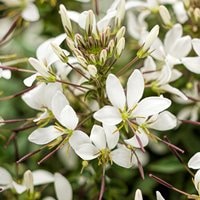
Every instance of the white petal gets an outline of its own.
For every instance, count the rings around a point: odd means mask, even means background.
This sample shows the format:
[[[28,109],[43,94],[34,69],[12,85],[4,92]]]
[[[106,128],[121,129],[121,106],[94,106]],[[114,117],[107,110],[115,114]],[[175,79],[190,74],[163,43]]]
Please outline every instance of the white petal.
[[[159,191],[156,191],[156,196],[157,200],[165,200]]]
[[[38,59],[39,60],[44,63],[45,63],[45,65],[49,66],[53,64],[57,61],[59,60],[59,58],[54,52],[52,48],[51,43],[53,43],[57,45],[60,45],[66,38],[66,34],[62,34],[56,37],[52,38],[51,38],[42,43],[37,49],[36,54],[36,55]]]
[[[104,129],[101,126],[95,125],[92,128],[90,138],[91,140],[97,148],[101,150],[102,149],[106,148],[106,138]]]
[[[174,94],[182,98],[182,99],[186,101],[187,99],[188,101],[188,99],[183,92],[182,92],[178,89],[177,88],[170,86],[172,85],[167,84],[160,87],[160,89],[161,89],[168,92],[172,94]]]
[[[54,182],[54,178],[53,174],[52,174],[49,172],[45,170],[36,170],[32,172],[33,180],[33,184],[36,185],[40,185],[47,184],[53,182]]]
[[[122,111],[125,107],[125,96],[123,88],[119,80],[115,75],[111,74],[109,74],[106,81],[106,91],[109,99],[113,106],[114,106],[121,109]]]
[[[190,159],[188,163],[188,167],[194,169],[200,169],[200,152],[197,152],[197,153],[193,155]]]
[[[200,39],[193,39],[192,42],[193,48],[198,56],[200,56]]]
[[[164,42],[165,49],[168,53],[172,47],[177,39],[181,38],[182,34],[182,26],[179,24],[177,24],[173,26],[173,28],[168,31],[165,37]]]
[[[188,70],[194,73],[199,74],[200,74],[200,63],[199,65],[200,61],[200,57],[185,57],[187,58],[182,58],[182,62]]]
[[[97,120],[108,125],[114,125],[119,124],[122,120],[121,115],[118,109],[114,107],[110,106],[105,106],[99,110],[98,111],[94,113],[93,117]]]
[[[147,135],[142,131],[141,133],[136,133],[132,138],[125,140],[124,141],[128,144],[132,146],[137,148],[141,148],[141,146],[143,147],[147,145],[149,141],[149,139]],[[140,143],[141,141],[141,145]]]
[[[106,140],[107,144],[109,149],[113,149],[117,144],[119,140],[119,131],[118,131],[116,126],[109,126],[105,124],[103,124],[104,132],[105,130]]]
[[[25,81],[23,81],[26,86],[28,87],[32,86],[32,85],[36,78],[38,74],[36,74],[38,73],[34,74],[30,76],[25,79],[23,80]]]
[[[85,133],[81,131],[77,130],[76,130],[69,139],[69,143],[74,150],[78,149],[80,146],[81,145],[87,143],[91,143],[89,136]]]
[[[63,133],[54,128],[54,126],[48,126],[50,127],[36,129],[36,130],[31,133],[28,138],[29,141],[36,144],[41,145],[47,144],[54,140],[63,134]]]
[[[138,105],[135,109],[132,114],[135,116],[142,117],[146,117],[157,114],[157,113],[161,112],[166,109],[171,105],[171,101],[168,99],[161,97],[148,97],[144,99],[138,104]]]
[[[143,200],[142,193],[140,189],[137,189],[135,193],[135,197],[134,200]]]
[[[9,70],[3,70],[1,74],[2,77],[6,79],[10,79],[11,77],[11,71]]]
[[[164,65],[160,73],[160,75],[157,80],[159,85],[162,85],[168,83],[170,79],[172,72],[171,67],[167,64],[165,65]]]
[[[45,88],[45,90],[43,96],[46,107],[50,109],[51,111],[52,107],[51,109],[52,100],[57,91],[62,91],[62,85],[59,83],[48,83]]]
[[[74,130],[75,129],[77,125],[79,120],[75,112],[71,106],[67,105],[63,108],[63,109],[60,114],[60,118],[59,121],[62,125],[71,130]]]
[[[198,170],[195,175],[194,177],[194,181],[195,187],[199,194],[200,190],[200,170]]]
[[[169,130],[175,128],[177,125],[177,120],[175,116],[171,113],[167,111],[163,111],[165,112],[160,113],[158,116],[157,120],[149,125],[149,129],[150,128],[161,131]]]
[[[143,94],[144,90],[144,80],[142,75],[140,71],[135,69],[129,78],[127,84],[127,103],[129,111],[131,109],[132,109],[141,98]]]
[[[58,200],[72,200],[73,196],[73,193],[71,185],[67,179],[62,175],[59,173],[55,173],[55,181],[54,185],[56,194]]]
[[[26,191],[28,189],[23,185],[19,184],[14,181],[12,183],[13,188],[15,189],[18,194],[20,194]]]
[[[0,185],[8,185],[12,182],[12,178],[10,174],[7,170],[2,167],[0,167],[0,178],[1,176],[0,181]]]
[[[113,162],[118,165],[125,168],[129,168],[133,166],[132,159],[132,154],[130,150],[123,146],[118,148],[117,149],[112,151],[110,154],[110,156]]]
[[[91,160],[97,157],[98,157],[99,150],[97,150],[99,149],[92,144],[90,143],[86,143],[81,145],[80,144],[79,148],[75,149],[75,153],[79,156],[84,160]]]
[[[169,82],[172,82],[178,79],[182,76],[182,72],[181,72],[176,69],[172,69],[172,72]]]
[[[192,48],[191,39],[191,37],[189,36],[185,36],[181,38],[176,40],[173,46],[170,50],[171,51],[167,53],[169,53],[173,56],[179,59],[184,57],[188,55]]]
[[[34,58],[29,58],[28,60],[31,65],[33,66],[36,71],[40,73],[40,75],[45,77],[49,77],[48,68],[44,65],[45,64],[40,61]]]
[[[32,108],[37,110],[41,110],[44,104],[43,103],[43,96],[46,84],[43,83],[41,84],[29,91],[22,95],[22,99],[26,104]]]
[[[176,15],[177,20],[182,24],[183,24],[188,20],[188,16],[186,11],[184,7],[184,3],[182,1],[178,1],[176,2],[172,5],[175,13]]]
[[[49,196],[42,199],[43,200],[57,200],[54,198]]]
[[[52,100],[51,105],[52,111],[55,117],[59,122],[60,120],[60,115],[62,110],[65,106],[69,104],[69,103],[66,97],[61,91],[57,91],[53,97]]]
[[[40,18],[38,9],[34,4],[30,3],[29,3],[27,7],[26,7],[24,11],[23,9],[22,16],[23,18],[28,21],[35,21],[39,20],[39,16]]]

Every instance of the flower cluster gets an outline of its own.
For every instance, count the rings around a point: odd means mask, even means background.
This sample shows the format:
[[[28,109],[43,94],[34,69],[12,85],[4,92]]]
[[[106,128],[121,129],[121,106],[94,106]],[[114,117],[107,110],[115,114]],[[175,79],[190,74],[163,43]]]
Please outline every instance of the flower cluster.
[[[79,12],[68,10],[63,4],[59,5],[59,14],[65,33],[58,35],[43,42],[36,50],[36,56],[27,59],[33,70],[15,67],[11,64],[18,64],[18,61],[8,62],[3,58],[0,64],[0,78],[11,79],[11,71],[31,72],[31,76],[24,78],[23,83],[27,88],[18,94],[0,98],[0,100],[5,100],[19,96],[36,113],[33,117],[26,119],[6,120],[0,117],[0,127],[12,123],[26,121],[21,126],[13,130],[9,142],[16,139],[19,132],[30,129],[27,138],[29,142],[40,145],[39,149],[30,153],[19,159],[17,152],[17,164],[45,149],[48,153],[37,164],[43,163],[57,152],[65,151],[61,159],[64,164],[79,157],[82,161],[80,165],[82,175],[78,175],[76,187],[80,186],[87,193],[83,185],[98,184],[94,177],[87,181],[88,174],[96,175],[98,180],[101,175],[101,185],[98,197],[101,200],[106,189],[106,185],[112,183],[111,176],[107,175],[107,171],[121,167],[128,169],[137,167],[140,175],[144,179],[146,175],[142,167],[148,163],[149,149],[154,151],[156,146],[165,144],[182,163],[179,152],[183,153],[183,150],[170,142],[167,137],[163,137],[160,132],[174,131],[173,137],[176,137],[176,131],[182,127],[184,123],[199,125],[200,101],[200,85],[198,80],[200,72],[200,36],[198,32],[199,28],[200,10],[198,1],[193,0],[181,1],[159,0],[135,1],[115,0],[104,14],[99,14],[97,1],[95,1],[96,11],[90,10]],[[39,196],[33,187],[54,182],[56,197],[60,200],[72,199],[72,188],[67,179],[59,173],[53,174],[44,170],[26,171],[21,179],[13,179],[10,173],[0,166],[0,192],[10,189],[16,194],[26,193],[28,199],[33,200],[43,198],[39,191]],[[17,10],[25,21],[34,21],[39,20],[39,13],[33,1],[2,1],[3,5]],[[188,164],[189,168],[198,169],[194,177],[194,185],[200,195],[200,157],[198,152],[190,160]],[[142,193],[138,188],[135,194],[135,200],[143,200]],[[157,200],[165,200],[157,190],[156,195]],[[187,198],[200,199],[195,195],[191,195]],[[79,163],[75,163],[71,168],[75,170]],[[151,19],[158,18],[155,25]],[[81,189],[75,196],[82,195]],[[167,187],[174,189],[173,187],[166,183]],[[176,144],[182,144],[181,139]],[[158,182],[164,183],[160,178]],[[73,181],[73,176],[68,178]],[[6,39],[10,32],[2,40]],[[96,193],[93,198],[97,198]],[[61,171],[66,174],[65,170]]]

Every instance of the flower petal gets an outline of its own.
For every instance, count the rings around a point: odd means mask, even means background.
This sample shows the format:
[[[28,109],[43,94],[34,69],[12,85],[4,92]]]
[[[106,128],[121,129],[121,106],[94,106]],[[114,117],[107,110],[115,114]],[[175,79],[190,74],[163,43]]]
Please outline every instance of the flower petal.
[[[91,131],[90,140],[91,138],[91,140],[97,148],[101,150],[102,149],[106,148],[106,138],[104,129],[100,126],[96,125],[94,125]]]
[[[53,174],[52,174],[49,172],[45,170],[36,170],[32,172],[33,180],[33,184],[36,185],[40,185],[47,184],[53,182],[54,182],[54,178]]]
[[[77,125],[79,120],[75,112],[71,106],[70,105],[66,105],[63,109],[60,114],[60,117],[59,122],[64,126],[69,129],[73,130],[75,129]]]
[[[40,145],[48,144],[49,143],[62,135],[63,133],[54,128],[54,126],[48,126],[50,127],[43,128],[39,128],[34,131],[29,135],[28,140],[33,143]]]
[[[194,178],[194,183],[195,187],[199,194],[200,190],[200,170],[198,170],[195,175]]]
[[[168,108],[171,104],[171,101],[169,99],[161,97],[148,97],[142,100],[142,101],[138,103],[138,105],[133,112],[132,115],[140,117],[146,117],[157,114]]]
[[[122,146],[118,148],[117,149],[112,151],[110,154],[110,156],[113,162],[118,165],[125,168],[129,168],[133,166],[132,159],[132,154],[130,150],[123,146]]]
[[[97,158],[98,156],[99,151],[98,148],[93,145],[94,144],[88,143],[87,143],[80,145],[79,148],[75,149],[75,153],[84,160],[91,160]]]
[[[191,37],[189,36],[185,36],[181,38],[176,40],[174,43],[172,48],[171,48],[169,53],[174,57],[179,58],[179,59],[184,57],[188,55],[192,48],[191,39]]]
[[[12,183],[13,188],[15,189],[18,194],[20,194],[26,191],[28,189],[23,185],[19,184],[14,181]]]
[[[24,79],[23,83],[24,81],[25,86],[29,87],[32,86],[32,85],[36,78],[38,74],[36,74],[38,73],[34,74],[30,76],[25,79]]]
[[[194,73],[199,74],[200,74],[200,63],[199,65],[200,61],[200,57],[185,57],[187,58],[182,58],[182,62],[188,70]]]
[[[165,200],[159,191],[156,191],[156,196],[157,200]]]
[[[8,185],[12,182],[12,178],[10,174],[7,170],[2,167],[0,167],[0,178],[1,176],[0,181],[0,185]]]
[[[175,24],[177,25],[174,25],[172,29],[169,30],[165,36],[164,43],[165,49],[168,53],[172,47],[173,46],[175,41],[180,38],[181,38],[183,30],[182,32],[182,26],[179,24]]]
[[[200,169],[200,152],[197,152],[197,153],[193,155],[190,159],[188,163],[188,167],[194,169]]]
[[[58,200],[72,200],[73,194],[72,188],[70,183],[69,182],[64,176],[59,173],[55,173],[55,181],[54,185],[56,194]]]
[[[113,106],[114,106],[121,109],[122,111],[125,107],[125,100],[126,102],[124,91],[122,86],[119,80],[115,75],[111,74],[109,74],[106,81],[106,91],[109,99]]]
[[[105,130],[106,140],[107,144],[109,149],[113,149],[117,144],[119,140],[119,132],[116,126],[109,126],[105,124],[103,124],[104,132]]]
[[[60,115],[62,110],[65,106],[69,104],[69,103],[66,97],[61,91],[57,91],[53,97],[52,99],[51,106],[52,111],[55,117],[59,122],[60,120]]]
[[[27,7],[23,10],[22,15],[23,18],[27,21],[31,21],[31,22],[39,20],[40,17],[38,9],[33,3],[29,3]]]
[[[128,109],[132,109],[141,98],[143,94],[144,90],[144,80],[142,74],[139,70],[134,70],[130,77],[129,78],[127,84],[127,101]]]
[[[91,143],[89,136],[85,133],[79,130],[76,130],[69,139],[69,143],[74,150],[78,149],[80,145],[87,143]]]
[[[177,125],[177,118],[171,113],[167,111],[165,111],[163,112],[158,115],[157,120],[149,125],[149,128],[161,131],[164,131],[172,129],[176,127]]]
[[[185,97],[185,94],[178,89],[174,87],[170,86],[172,85],[167,84],[160,87],[160,89],[161,89],[172,94],[174,94],[180,97],[184,100],[187,101],[188,99],[186,95]]]
[[[105,106],[99,110],[98,111],[94,113],[93,117],[97,120],[108,125],[114,125],[119,124],[122,120],[121,115],[118,109],[114,107],[110,106]]]
[[[147,145],[149,141],[149,139],[147,135],[142,131],[140,132],[142,133],[136,132],[135,134],[132,138],[125,140],[124,141],[128,144],[136,148],[141,148],[141,146],[143,147]]]
[[[200,56],[200,39],[193,39],[192,42],[193,48],[198,56]]]
[[[135,193],[135,197],[134,200],[143,200],[143,198],[142,193],[140,189],[137,189]]]

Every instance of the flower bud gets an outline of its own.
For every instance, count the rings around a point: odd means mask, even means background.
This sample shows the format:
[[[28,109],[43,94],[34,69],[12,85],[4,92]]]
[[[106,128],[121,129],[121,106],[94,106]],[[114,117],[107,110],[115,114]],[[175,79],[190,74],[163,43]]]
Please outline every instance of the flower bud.
[[[118,42],[116,46],[116,56],[119,57],[124,49],[125,47],[125,39],[123,36]]]
[[[151,30],[147,36],[143,46],[142,47],[137,53],[137,55],[140,59],[141,58],[145,57],[149,49],[153,43],[156,39],[159,33],[159,25],[155,25]]]
[[[195,8],[194,13],[194,17],[196,22],[198,22],[200,18],[200,9],[199,8]]]
[[[161,5],[160,7],[159,5],[159,13],[165,25],[170,26],[171,26],[171,18],[170,14],[168,10],[165,6]]]
[[[67,37],[66,40],[68,47],[73,51],[75,48],[75,44],[73,40],[69,37]]]
[[[93,65],[88,65],[87,67],[89,74],[93,77],[95,77],[97,73],[97,68]]]
[[[124,26],[122,27],[118,30],[118,31],[116,35],[116,37],[117,43],[123,36],[124,38],[126,28]]]
[[[93,30],[93,24],[95,19],[93,18],[95,18],[94,14],[92,10],[89,10],[87,13],[85,26],[85,30],[88,35],[92,35],[91,34]]]
[[[102,66],[103,65],[104,65],[107,59],[107,52],[104,48],[100,53],[99,60]]]
[[[116,26],[119,27],[120,27],[125,14],[125,0],[120,0],[117,10],[115,21]]]
[[[96,58],[94,54],[90,54],[89,56],[90,60],[94,63],[96,63]]]
[[[72,29],[71,22],[68,16],[67,11],[64,5],[62,4],[61,3],[59,13],[61,16],[61,18],[64,29],[68,36],[71,36],[72,34]]]
[[[28,191],[29,189],[30,193],[33,193],[34,192],[33,177],[32,172],[29,170],[27,170],[24,174],[23,181],[23,185],[25,185]]]
[[[59,47],[60,46],[54,43],[51,43],[51,46],[55,54],[59,57],[62,62],[67,63],[68,61],[69,52]]]
[[[115,45],[115,43],[113,39],[109,41],[108,48],[108,54],[111,55],[112,55]]]
[[[84,67],[86,68],[87,66],[87,62],[84,57],[80,56],[77,56],[77,59],[80,64]]]

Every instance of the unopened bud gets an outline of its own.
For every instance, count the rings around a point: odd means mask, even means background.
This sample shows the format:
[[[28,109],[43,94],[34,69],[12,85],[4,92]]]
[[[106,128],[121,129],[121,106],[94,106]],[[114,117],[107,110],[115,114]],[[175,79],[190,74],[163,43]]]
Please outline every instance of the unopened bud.
[[[111,40],[110,41],[108,45],[108,54],[111,55],[112,55],[115,45],[115,43],[113,39]]]
[[[115,23],[117,27],[120,27],[125,14],[125,0],[120,0],[117,10],[116,18],[115,19]]]
[[[23,185],[26,186],[27,190],[31,191],[29,192],[32,193],[34,192],[33,177],[32,172],[29,170],[27,170],[24,174],[23,181]]]
[[[187,10],[190,6],[190,0],[184,0],[184,5]]]
[[[160,7],[159,5],[159,13],[165,25],[170,26],[171,26],[171,18],[170,14],[168,10],[165,6],[161,5]]]
[[[147,36],[143,46],[142,47],[137,53],[137,55],[140,59],[141,58],[145,57],[149,49],[153,43],[156,39],[159,33],[159,26],[157,25],[155,25],[151,30],[149,34]]]
[[[79,45],[85,47],[85,42],[82,36],[83,35],[77,34],[76,33],[75,38],[76,45]]]
[[[123,36],[118,42],[116,46],[116,56],[119,57],[124,49],[125,47],[125,39]]]
[[[77,58],[79,56],[83,57],[83,55],[81,51],[79,49],[75,48],[73,52]]]
[[[94,63],[96,63],[96,58],[94,54],[90,54],[89,56],[90,60]]]
[[[123,37],[124,37],[126,29],[124,26],[122,27],[118,30],[118,31],[116,35],[116,38],[117,42]]]
[[[87,66],[87,62],[84,57],[80,56],[77,56],[77,59],[80,64],[84,67],[86,68]]]
[[[93,30],[93,26],[94,20],[95,17],[94,14],[92,10],[89,10],[87,13],[85,26],[85,30],[88,35],[92,35],[91,34]]]
[[[69,52],[61,48],[60,47],[59,45],[52,43],[51,42],[51,46],[55,54],[59,57],[62,62],[67,63],[68,61]]]
[[[67,37],[66,40],[68,47],[73,51],[75,49],[75,45],[73,40],[69,37]]]
[[[95,77],[97,73],[97,68],[93,65],[88,65],[87,67],[89,74],[93,77]]]
[[[64,5],[62,3],[60,6],[59,14],[60,13],[63,26],[64,26],[65,31],[69,37],[70,36],[72,35],[72,27],[71,22],[68,16],[67,11]]]
[[[198,22],[200,18],[200,9],[199,8],[195,8],[194,13],[194,17],[196,22]]]
[[[100,63],[102,64],[100,65],[104,65],[107,59],[107,51],[104,49],[103,49],[100,54],[99,59]]]

